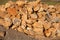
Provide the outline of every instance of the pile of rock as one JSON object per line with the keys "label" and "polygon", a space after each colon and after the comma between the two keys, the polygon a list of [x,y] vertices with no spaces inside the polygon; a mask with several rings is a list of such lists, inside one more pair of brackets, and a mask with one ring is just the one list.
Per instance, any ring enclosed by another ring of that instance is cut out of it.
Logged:
{"label": "pile of rock", "polygon": [[[48,5],[40,2],[40,0],[36,0],[38,1],[29,2],[25,1],[18,1],[14,2],[10,1],[4,5],[0,5],[0,25],[4,26],[4,28],[9,29],[18,30],[16,31],[22,32],[30,36],[38,38],[37,37],[41,38],[39,37],[55,37],[60,36],[60,4],[59,6],[53,5]],[[2,34],[2,36],[3,36],[3,35]]]}

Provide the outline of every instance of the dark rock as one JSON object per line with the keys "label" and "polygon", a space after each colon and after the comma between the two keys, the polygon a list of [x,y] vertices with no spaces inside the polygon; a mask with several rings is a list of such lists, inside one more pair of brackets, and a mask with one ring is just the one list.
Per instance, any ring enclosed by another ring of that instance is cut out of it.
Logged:
{"label": "dark rock", "polygon": [[5,31],[7,30],[3,27],[5,26],[0,25],[0,31]]}
{"label": "dark rock", "polygon": [[37,40],[28,36],[23,33],[18,32],[15,30],[9,29],[11,30],[7,30],[6,33],[6,35],[4,39],[5,40]]}

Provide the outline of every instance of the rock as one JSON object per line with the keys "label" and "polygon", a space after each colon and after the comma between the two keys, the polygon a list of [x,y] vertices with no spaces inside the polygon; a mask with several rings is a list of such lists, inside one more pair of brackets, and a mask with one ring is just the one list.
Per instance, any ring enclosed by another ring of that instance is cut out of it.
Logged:
{"label": "rock", "polygon": [[23,32],[23,30],[20,25],[17,29],[19,32]]}
{"label": "rock", "polygon": [[[11,29],[6,31],[6,37],[5,35],[4,40],[37,40],[35,39],[30,37],[24,34],[25,33],[18,32],[14,30]],[[12,37],[12,35],[13,35],[13,36]]]}
{"label": "rock", "polygon": [[44,32],[46,37],[49,37],[51,35],[51,31],[49,30],[47,30]]}
{"label": "rock", "polygon": [[5,32],[1,31],[0,32],[0,37],[4,37],[5,36]]}
{"label": "rock", "polygon": [[[30,38],[31,37],[35,38],[33,37],[43,40],[52,40],[50,39],[51,37],[54,38],[60,36],[60,31],[59,33],[60,29],[60,6],[58,5],[50,5],[40,2],[40,0],[38,0],[30,2],[24,0],[20,0],[15,2],[10,1],[7,3],[3,5],[0,5],[0,27],[1,25],[0,29],[2,32],[0,32],[0,36],[2,36],[3,40],[21,40],[19,39],[24,40],[30,40]],[[7,33],[6,34],[3,33],[3,31]],[[35,40],[33,39],[31,39],[31,40]],[[21,35],[20,33],[21,31]],[[6,36],[4,36],[5,34]],[[27,36],[31,36],[29,37]]]}
{"label": "rock", "polygon": [[30,15],[31,17],[31,19],[37,19],[37,15],[35,13]]}
{"label": "rock", "polygon": [[17,6],[22,6],[27,2],[22,1],[18,1],[15,3],[19,5]]}
{"label": "rock", "polygon": [[51,23],[49,22],[50,23],[46,22],[45,21],[44,26],[45,30],[50,28],[51,27]]}

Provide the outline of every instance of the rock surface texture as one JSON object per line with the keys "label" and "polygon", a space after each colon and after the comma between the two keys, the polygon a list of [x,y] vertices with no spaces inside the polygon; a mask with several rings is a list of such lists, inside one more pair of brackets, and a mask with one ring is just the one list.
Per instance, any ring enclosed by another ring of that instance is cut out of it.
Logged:
{"label": "rock surface texture", "polygon": [[[41,2],[39,1],[41,0],[37,0],[35,1],[30,2],[26,1],[18,1],[14,2],[10,1],[7,3],[3,5],[0,5],[0,36],[2,39],[0,40],[46,40],[44,39],[49,40],[57,40],[57,37],[60,37],[60,5],[48,5]],[[35,38],[37,39],[34,39]]]}

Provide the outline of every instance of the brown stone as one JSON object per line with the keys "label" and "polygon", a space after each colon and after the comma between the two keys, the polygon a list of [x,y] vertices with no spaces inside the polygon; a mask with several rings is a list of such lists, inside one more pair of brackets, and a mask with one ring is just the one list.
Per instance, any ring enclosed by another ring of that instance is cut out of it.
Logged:
{"label": "brown stone", "polygon": [[49,30],[47,30],[44,32],[46,37],[52,36],[51,35],[51,31]]}
{"label": "brown stone", "polygon": [[5,32],[1,31],[0,32],[0,37],[4,37],[5,36]]}

